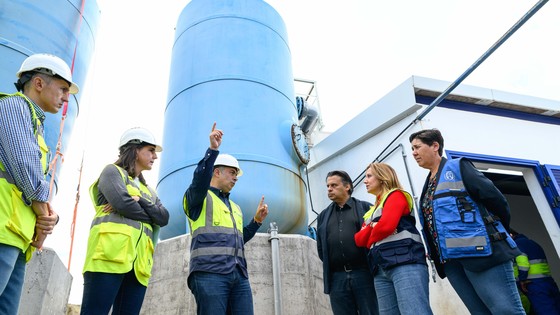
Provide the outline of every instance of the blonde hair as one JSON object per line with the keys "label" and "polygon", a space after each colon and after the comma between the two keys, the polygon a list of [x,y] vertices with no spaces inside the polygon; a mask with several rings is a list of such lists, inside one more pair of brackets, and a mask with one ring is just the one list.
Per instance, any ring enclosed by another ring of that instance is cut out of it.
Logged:
{"label": "blonde hair", "polygon": [[372,173],[381,183],[383,191],[383,194],[392,189],[398,188],[399,189],[404,189],[400,183],[397,175],[395,170],[389,165],[385,163],[374,162],[369,165],[367,169],[370,169]]}

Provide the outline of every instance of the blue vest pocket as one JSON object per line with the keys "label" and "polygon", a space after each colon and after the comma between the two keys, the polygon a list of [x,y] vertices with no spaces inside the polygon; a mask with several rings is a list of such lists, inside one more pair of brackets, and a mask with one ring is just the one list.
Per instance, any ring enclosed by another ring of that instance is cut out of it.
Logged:
{"label": "blue vest pocket", "polygon": [[414,242],[411,238],[397,241],[385,243],[378,246],[373,246],[368,253],[368,258],[374,265],[378,265],[385,269],[400,265],[412,263],[421,263],[424,259],[424,247],[419,243]]}

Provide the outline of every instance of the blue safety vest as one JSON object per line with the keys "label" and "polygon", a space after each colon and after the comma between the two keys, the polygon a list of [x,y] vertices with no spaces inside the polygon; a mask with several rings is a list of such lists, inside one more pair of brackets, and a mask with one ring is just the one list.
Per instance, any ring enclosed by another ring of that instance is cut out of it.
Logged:
{"label": "blue safety vest", "polygon": [[[498,218],[491,215],[485,209],[481,209],[482,205],[477,204],[469,195],[462,180],[462,175],[460,171],[460,159],[447,160],[441,171],[437,186],[434,192],[433,199],[434,225],[438,235],[437,241],[440,249],[440,262],[450,259],[491,256],[492,252],[491,241],[505,240],[514,248],[515,244]],[[488,234],[486,225],[493,225],[496,233]]]}

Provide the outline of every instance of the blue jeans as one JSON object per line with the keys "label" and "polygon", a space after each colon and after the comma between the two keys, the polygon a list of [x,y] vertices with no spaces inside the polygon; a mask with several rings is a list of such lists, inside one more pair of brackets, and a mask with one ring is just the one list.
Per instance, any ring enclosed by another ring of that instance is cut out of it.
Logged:
{"label": "blue jeans", "polygon": [[460,262],[460,260],[453,260],[444,264],[444,270],[451,284],[471,314],[485,314],[504,315],[525,314],[517,289],[513,273],[512,261],[508,261],[490,268],[481,272],[474,272],[466,270]]}
{"label": "blue jeans", "polygon": [[19,304],[21,296],[25,274],[25,267],[26,263],[25,258],[25,254],[18,248],[8,245],[0,244],[0,315],[14,315],[18,313]]}
{"label": "blue jeans", "polygon": [[378,310],[377,299],[374,285],[373,278],[369,270],[365,269],[360,269],[347,272],[343,271],[333,273],[331,279],[331,290],[329,294],[332,310],[335,315],[352,315],[357,314],[364,315],[379,314]]}
{"label": "blue jeans", "polygon": [[190,274],[188,280],[188,285],[194,295],[197,305],[197,315],[218,315],[222,314],[243,315],[253,315],[253,304],[252,293],[249,281],[243,274],[239,268],[235,268],[235,270],[228,274],[221,274],[196,271]]}
{"label": "blue jeans", "polygon": [[410,314],[418,315],[433,314],[429,302],[429,278],[427,265],[421,264],[405,264],[385,270],[379,267],[374,279],[379,306],[379,313],[385,315],[400,314],[405,315]]}
{"label": "blue jeans", "polygon": [[133,268],[130,272],[123,274],[117,274],[97,272],[84,272],[84,288],[80,315],[85,315],[90,314],[94,315],[103,314],[108,314],[113,307],[112,314],[139,314],[144,298],[147,287],[137,281]]}

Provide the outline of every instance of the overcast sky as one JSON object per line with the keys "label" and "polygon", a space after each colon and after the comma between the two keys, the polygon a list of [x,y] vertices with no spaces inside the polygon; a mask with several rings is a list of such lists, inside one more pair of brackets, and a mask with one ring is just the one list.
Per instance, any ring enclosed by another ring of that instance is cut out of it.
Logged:
{"label": "overcast sky", "polygon": [[[294,77],[317,81],[324,131],[334,131],[412,75],[417,75],[451,82],[455,80],[537,2],[524,0],[438,0],[395,0],[391,1],[359,0],[334,1],[322,0],[267,0],[277,10],[286,24],[292,56]],[[70,243],[70,226],[78,182],[80,161],[84,153],[84,168],[81,185],[78,218],[71,269],[74,278],[70,303],[81,304],[82,280],[81,274],[90,223],[94,212],[87,190],[105,165],[116,161],[119,135],[131,126],[145,126],[161,139],[163,127],[163,109],[167,101],[167,84],[175,24],[187,1],[97,0],[101,13],[94,56],[86,84],[82,88],[80,111],[65,158],[60,179],[60,190],[53,203],[61,218],[54,234],[47,239],[46,246],[54,248],[64,264],[68,263]],[[560,101],[559,72],[560,1],[550,1],[479,68],[465,80],[466,84]],[[145,174],[149,184],[156,185],[159,165],[156,161],[156,167]]]}

